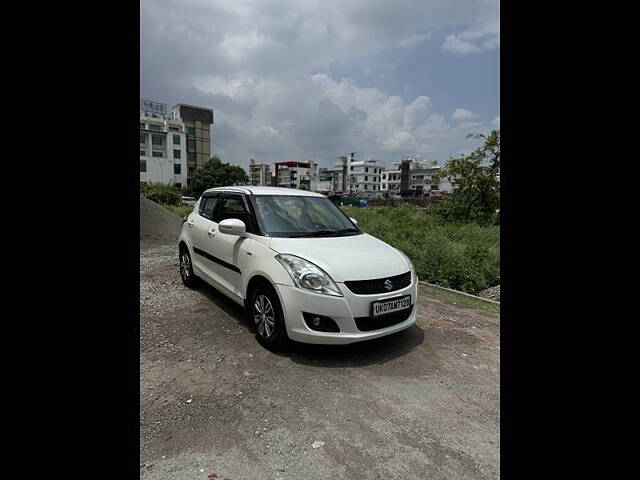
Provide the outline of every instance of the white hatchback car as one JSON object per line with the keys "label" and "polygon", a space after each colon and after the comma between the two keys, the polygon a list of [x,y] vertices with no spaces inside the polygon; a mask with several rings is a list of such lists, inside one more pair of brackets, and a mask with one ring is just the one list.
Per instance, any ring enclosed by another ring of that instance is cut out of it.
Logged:
{"label": "white hatchback car", "polygon": [[417,279],[413,265],[406,255],[378,239],[359,230],[354,219],[348,217],[328,199],[322,195],[306,191],[284,188],[247,186],[214,188],[205,191],[183,223],[179,243],[180,272],[184,284],[192,289],[202,279],[244,307],[255,326],[257,340],[267,348],[281,349],[291,341],[320,344],[345,344],[384,336],[410,327],[416,320]]}

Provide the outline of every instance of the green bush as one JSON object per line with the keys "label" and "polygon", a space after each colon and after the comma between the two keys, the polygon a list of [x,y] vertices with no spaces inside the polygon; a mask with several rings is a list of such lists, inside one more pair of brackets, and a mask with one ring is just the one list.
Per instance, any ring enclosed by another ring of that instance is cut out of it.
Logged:
{"label": "green bush", "polygon": [[181,197],[183,194],[182,190],[172,185],[168,185],[160,183],[146,183],[140,182],[140,192],[149,199],[157,203],[177,206],[181,204]]}
{"label": "green bush", "polygon": [[500,266],[499,227],[494,225],[481,225],[477,223],[462,223],[445,221],[440,215],[426,213],[413,206],[402,204],[397,206],[360,208],[352,207],[341,207],[346,214],[358,220],[358,226],[364,231],[403,251],[414,263],[418,276],[421,280],[473,294],[500,283]]}

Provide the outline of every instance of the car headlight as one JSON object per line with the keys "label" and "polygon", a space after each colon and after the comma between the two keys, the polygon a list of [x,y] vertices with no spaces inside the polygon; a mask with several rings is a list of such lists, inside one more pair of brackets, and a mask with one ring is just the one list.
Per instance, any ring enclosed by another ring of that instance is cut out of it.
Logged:
{"label": "car headlight", "polygon": [[414,264],[412,262],[409,258],[408,256],[398,249],[396,249],[406,260],[409,264],[412,277],[412,281],[416,281],[417,283],[417,276]]}
{"label": "car headlight", "polygon": [[274,257],[280,262],[290,275],[296,287],[317,293],[335,296],[343,296],[337,285],[327,273],[312,263],[302,258],[289,254],[279,254]]}

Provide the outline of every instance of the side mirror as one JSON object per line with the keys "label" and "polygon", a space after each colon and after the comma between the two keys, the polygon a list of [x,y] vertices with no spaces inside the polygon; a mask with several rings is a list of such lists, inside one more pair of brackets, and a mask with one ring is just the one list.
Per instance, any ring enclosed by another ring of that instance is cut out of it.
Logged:
{"label": "side mirror", "polygon": [[225,219],[220,222],[218,228],[219,232],[226,234],[239,236],[242,237],[246,236],[246,226],[244,222],[238,219],[233,218],[229,219]]}
{"label": "side mirror", "polygon": [[358,222],[355,218],[349,217],[352,222],[356,225],[358,224]]}

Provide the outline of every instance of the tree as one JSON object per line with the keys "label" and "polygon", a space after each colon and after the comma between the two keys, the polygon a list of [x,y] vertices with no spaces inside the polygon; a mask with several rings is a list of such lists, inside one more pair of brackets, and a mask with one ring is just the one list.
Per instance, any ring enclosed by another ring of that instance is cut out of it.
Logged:
{"label": "tree", "polygon": [[305,184],[301,184],[298,188],[298,189],[303,190],[309,190],[309,187]]}
{"label": "tree", "polygon": [[192,196],[199,197],[206,189],[217,187],[246,184],[249,181],[245,171],[240,167],[221,162],[220,157],[214,156],[207,161],[203,167],[194,171],[189,181],[187,189]]}
{"label": "tree", "polygon": [[437,204],[436,211],[445,217],[450,219],[488,223],[494,219],[496,210],[500,208],[499,188],[500,168],[500,130],[494,130],[488,135],[476,133],[467,135],[467,138],[484,139],[484,144],[468,155],[462,155],[457,158],[453,157],[448,160],[445,168],[436,175],[440,177],[448,177],[454,186],[454,192]]}

